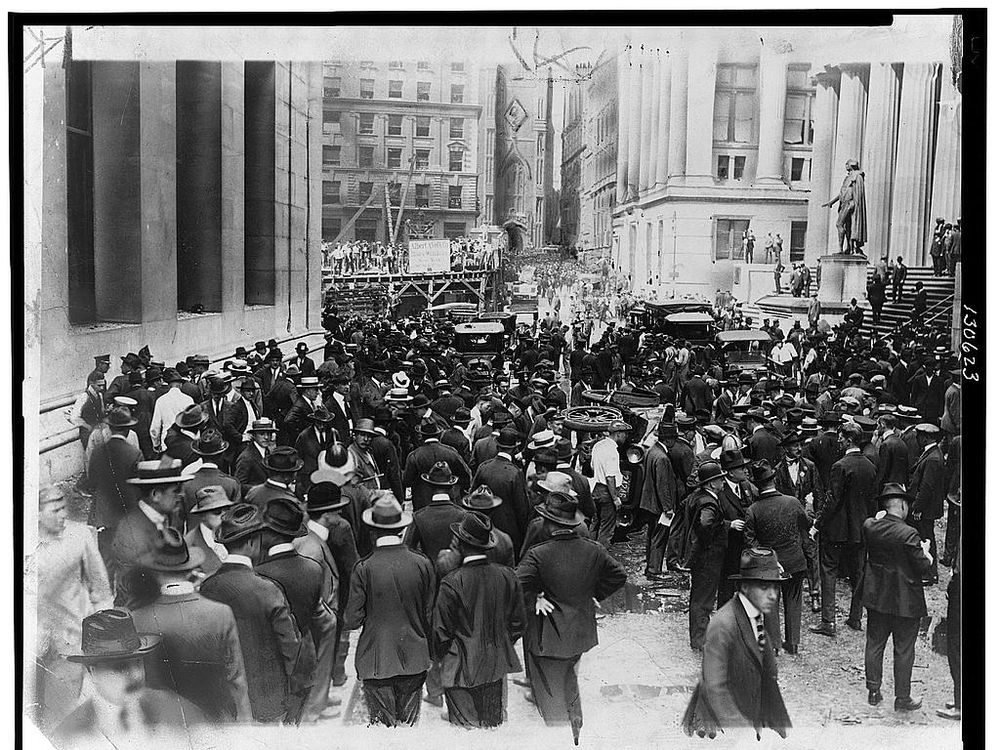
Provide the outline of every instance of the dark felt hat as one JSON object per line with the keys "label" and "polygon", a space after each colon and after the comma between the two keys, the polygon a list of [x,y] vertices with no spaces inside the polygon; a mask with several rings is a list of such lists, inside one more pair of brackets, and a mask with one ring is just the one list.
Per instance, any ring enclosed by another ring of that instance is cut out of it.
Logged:
{"label": "dark felt hat", "polygon": [[140,634],[136,631],[131,613],[123,609],[110,609],[99,611],[84,618],[81,630],[81,652],[65,657],[72,662],[90,664],[118,661],[135,658],[141,658],[153,650],[160,643],[160,637],[152,634]]}
{"label": "dark felt hat", "polygon": [[495,546],[496,540],[492,533],[493,525],[487,516],[474,510],[470,510],[463,517],[460,523],[450,523],[450,528],[455,537],[467,544],[478,549],[488,549]]}
{"label": "dark felt hat", "polygon": [[546,497],[544,504],[536,506],[536,512],[541,516],[561,526],[574,527],[584,522],[585,518],[579,509],[579,505],[576,499],[566,494],[558,492],[551,492]]}
{"label": "dark felt hat", "polygon": [[781,582],[791,578],[783,569],[773,549],[760,547],[744,550],[741,557],[740,573],[729,576],[730,580],[743,580],[767,582]]}
{"label": "dark felt hat", "polygon": [[772,479],[775,475],[775,471],[767,459],[759,459],[751,463],[751,473],[752,479],[755,484],[760,484]]}
{"label": "dark felt hat", "polygon": [[308,533],[305,524],[305,515],[296,499],[285,497],[277,497],[268,501],[262,516],[262,522],[264,526],[278,534],[291,538],[301,537]]}
{"label": "dark felt hat", "polygon": [[458,478],[453,474],[450,467],[446,461],[438,461],[433,465],[429,471],[420,475],[422,480],[431,485],[449,487],[454,485],[458,482]]}
{"label": "dark felt hat", "polygon": [[696,485],[701,486],[716,479],[724,478],[725,475],[719,463],[712,461],[704,461],[698,468]]}
{"label": "dark felt hat", "polygon": [[274,449],[264,460],[264,465],[268,472],[283,473],[294,473],[301,469],[304,463],[295,449],[287,446],[281,446]]}
{"label": "dark felt hat", "polygon": [[196,454],[202,456],[215,456],[226,452],[229,448],[229,444],[218,430],[210,428],[203,431],[196,440],[192,441],[191,448]]}
{"label": "dark felt hat", "polygon": [[190,430],[199,427],[207,422],[209,418],[207,412],[198,404],[193,404],[185,409],[176,416],[175,423],[178,428]]}
{"label": "dark felt hat", "polygon": [[340,476],[328,470],[319,470],[312,473],[310,479],[312,483],[307,493],[307,511],[311,513],[335,510],[344,507],[350,503],[350,498],[343,495],[340,487],[334,480],[340,481]]}
{"label": "dark felt hat", "polygon": [[138,563],[142,566],[152,570],[168,572],[180,572],[193,570],[201,565],[204,560],[204,552],[198,548],[189,549],[181,533],[172,527],[165,527],[154,541],[154,546],[152,550],[139,556]]}
{"label": "dark felt hat", "polygon": [[223,515],[221,524],[214,534],[217,542],[224,544],[235,541],[257,532],[263,528],[261,510],[254,505],[247,503],[239,503],[226,510]]}
{"label": "dark felt hat", "polygon": [[494,494],[487,485],[483,484],[461,499],[462,506],[468,509],[480,511],[492,509],[502,504],[502,500]]}
{"label": "dark felt hat", "polygon": [[727,472],[734,469],[749,465],[747,461],[740,450],[735,449],[723,450],[720,457],[720,462],[722,470]]}

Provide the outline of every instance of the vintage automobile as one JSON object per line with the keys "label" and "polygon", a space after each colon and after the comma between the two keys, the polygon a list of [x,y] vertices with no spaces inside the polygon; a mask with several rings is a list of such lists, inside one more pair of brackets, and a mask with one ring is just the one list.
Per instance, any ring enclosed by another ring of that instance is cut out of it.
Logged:
{"label": "vintage automobile", "polygon": [[629,320],[632,325],[653,334],[663,334],[676,338],[688,340],[695,346],[704,345],[712,341],[717,330],[710,303],[701,301],[680,299],[676,300],[639,302],[628,311]]}
{"label": "vintage automobile", "polygon": [[772,337],[764,331],[758,330],[732,330],[720,332],[714,337],[726,368],[738,369],[742,371],[751,371],[767,368],[769,364],[768,355],[771,347]]}
{"label": "vintage automobile", "polygon": [[466,366],[475,362],[484,362],[494,369],[502,369],[504,362],[504,353],[507,347],[507,337],[504,325],[499,322],[473,322],[456,324],[452,344]]}
{"label": "vintage automobile", "polygon": [[488,312],[477,315],[471,322],[494,322],[502,324],[506,334],[509,338],[514,335],[516,329],[517,319],[516,313],[507,311],[501,312]]}
{"label": "vintage automobile", "polygon": [[476,318],[478,311],[478,304],[470,302],[449,302],[426,308],[436,318],[446,318],[455,321],[463,321],[467,322]]}

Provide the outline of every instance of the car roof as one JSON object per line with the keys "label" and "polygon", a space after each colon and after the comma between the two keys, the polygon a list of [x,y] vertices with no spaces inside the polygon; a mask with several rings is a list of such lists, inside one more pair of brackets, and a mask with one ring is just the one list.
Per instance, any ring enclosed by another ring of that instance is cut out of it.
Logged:
{"label": "car roof", "polygon": [[472,323],[463,323],[455,325],[455,334],[465,334],[480,335],[500,333],[504,333],[505,329],[502,324],[494,322],[474,322]]}
{"label": "car roof", "polygon": [[732,330],[719,332],[715,338],[721,343],[756,341],[772,341],[771,335],[761,330]]}

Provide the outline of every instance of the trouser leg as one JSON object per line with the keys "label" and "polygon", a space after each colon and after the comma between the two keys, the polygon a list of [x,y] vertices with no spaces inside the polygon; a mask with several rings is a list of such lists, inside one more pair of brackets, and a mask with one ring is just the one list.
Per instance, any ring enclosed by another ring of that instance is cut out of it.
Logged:
{"label": "trouser leg", "polygon": [[337,630],[335,628],[317,642],[317,660],[313,685],[306,700],[303,711],[303,715],[306,720],[314,719],[326,708],[335,656],[338,645]]}
{"label": "trouser leg", "polygon": [[479,727],[479,717],[472,694],[471,689],[455,687],[445,689],[444,696],[448,711],[449,722],[456,725],[471,728]]}
{"label": "trouser leg", "polygon": [[662,572],[664,557],[670,533],[670,527],[658,523],[659,517],[649,513],[647,533],[646,556],[646,569],[655,573]]}
{"label": "trouser leg", "polygon": [[890,616],[876,611],[869,608],[866,632],[865,663],[865,672],[866,684],[869,691],[875,691],[880,690],[882,682],[884,652],[888,638],[891,632]]}
{"label": "trouser leg", "polygon": [[443,695],[444,691],[442,684],[440,663],[433,659],[430,668],[426,674],[426,685],[427,697],[436,701]]}
{"label": "trouser leg", "polygon": [[721,564],[714,564],[710,561],[700,561],[692,565],[691,576],[691,586],[689,596],[689,632],[690,644],[692,648],[700,648],[704,646],[705,634],[709,618],[716,598]]}
{"label": "trouser leg", "polygon": [[393,687],[395,702],[395,712],[397,724],[406,724],[411,726],[415,724],[419,717],[422,691],[426,676],[426,671],[415,675],[407,675],[394,678]]}
{"label": "trouser leg", "polygon": [[396,725],[396,698],[391,679],[370,679],[362,681],[362,692],[369,712],[369,724],[379,724],[391,727]]}
{"label": "trouser leg", "polygon": [[807,577],[811,594],[819,595],[820,589],[820,571],[817,541],[805,535],[803,545],[807,567]]}
{"label": "trouser leg", "polygon": [[801,639],[802,586],[805,574],[804,572],[799,572],[792,575],[791,579],[783,583],[781,589],[784,611],[784,626],[785,642],[793,646],[797,646]]}
{"label": "trouser leg", "polygon": [[617,510],[613,502],[597,502],[596,507],[598,519],[597,526],[597,541],[603,546],[609,550],[612,545],[612,539],[617,523]]}
{"label": "trouser leg", "polygon": [[961,586],[960,575],[953,575],[948,587],[947,630],[947,652],[949,667],[953,683],[953,691],[955,707],[961,709],[962,704],[962,643],[961,620]]}
{"label": "trouser leg", "polygon": [[850,552],[852,573],[849,578],[852,592],[849,619],[853,622],[860,623],[863,610],[862,600],[863,590],[863,575],[866,559],[866,550],[863,544],[856,544]]}
{"label": "trouser leg", "polygon": [[348,655],[350,643],[349,638],[349,632],[340,625],[337,625],[340,631],[334,659],[333,670],[333,682],[342,685],[346,680],[346,659]]}
{"label": "trouser leg", "polygon": [[582,715],[576,669],[580,656],[568,658],[549,658],[530,653],[529,657],[532,661],[531,676],[533,691],[539,712],[547,725],[565,725],[575,718],[582,720]]}
{"label": "trouser leg", "polygon": [[819,548],[820,566],[822,613],[822,621],[832,624],[836,624],[836,589],[837,571],[841,555],[842,545],[821,540]]}
{"label": "trouser leg", "polygon": [[920,618],[898,617],[892,617],[892,631],[894,654],[894,692],[897,699],[910,698],[911,678],[915,654],[915,645],[919,632]]}

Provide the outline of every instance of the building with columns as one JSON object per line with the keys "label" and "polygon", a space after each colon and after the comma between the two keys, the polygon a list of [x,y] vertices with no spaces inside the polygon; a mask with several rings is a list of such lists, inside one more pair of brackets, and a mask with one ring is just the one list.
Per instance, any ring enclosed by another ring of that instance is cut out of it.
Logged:
{"label": "building with columns", "polygon": [[939,36],[907,33],[906,24],[858,29],[686,29],[631,40],[617,57],[619,122],[612,260],[619,273],[631,278],[632,289],[663,295],[697,293],[709,295],[738,283],[743,264],[742,235],[749,229],[756,237],[754,262],[763,262],[766,235],[783,239],[782,263],[801,259],[814,266],[821,255],[836,251],[836,209],[821,205],[838,194],[847,158],[859,159],[867,186],[868,258],[901,255],[910,266],[928,264],[930,233],[935,215],[951,220],[960,216],[961,95],[953,88],[948,45],[951,17],[941,17]]}

